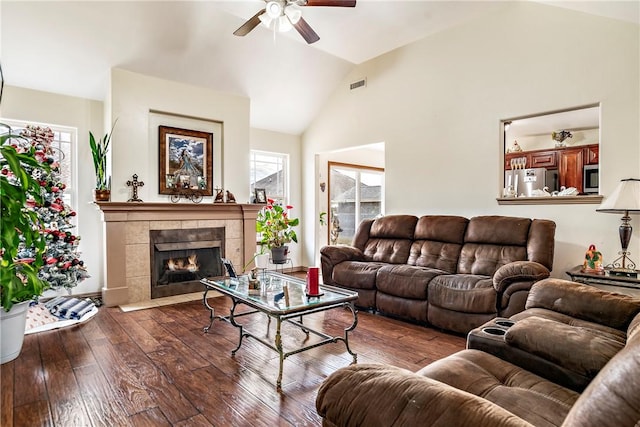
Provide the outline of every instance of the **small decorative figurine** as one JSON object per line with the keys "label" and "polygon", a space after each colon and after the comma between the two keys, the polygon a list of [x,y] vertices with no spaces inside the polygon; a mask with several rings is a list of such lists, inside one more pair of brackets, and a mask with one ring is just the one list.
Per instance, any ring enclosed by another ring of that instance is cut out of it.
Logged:
{"label": "small decorative figurine", "polygon": [[214,203],[224,203],[224,193],[222,188],[216,188],[216,195],[214,201]]}
{"label": "small decorative figurine", "polygon": [[586,252],[582,270],[584,272],[602,274],[600,273],[604,273],[604,268],[602,264],[602,260],[603,258],[601,252],[597,251],[595,245],[591,244]]}
{"label": "small decorative figurine", "polygon": [[138,175],[133,173],[132,180],[127,180],[126,185],[130,187],[133,187],[132,193],[132,197],[127,201],[130,202],[143,202],[142,200],[138,198],[138,187],[140,187],[144,186],[144,182],[140,181],[138,181]]}
{"label": "small decorative figurine", "polygon": [[510,148],[508,150],[507,148],[507,153],[509,153],[522,152],[522,148],[519,145],[516,139],[514,142]]}
{"label": "small decorative figurine", "polygon": [[227,190],[226,193],[226,203],[236,203],[236,201],[235,196],[231,192]]}
{"label": "small decorative figurine", "polygon": [[248,291],[249,295],[260,295],[261,293],[261,284],[258,277],[258,273],[257,269],[254,268],[249,272],[248,277]]}

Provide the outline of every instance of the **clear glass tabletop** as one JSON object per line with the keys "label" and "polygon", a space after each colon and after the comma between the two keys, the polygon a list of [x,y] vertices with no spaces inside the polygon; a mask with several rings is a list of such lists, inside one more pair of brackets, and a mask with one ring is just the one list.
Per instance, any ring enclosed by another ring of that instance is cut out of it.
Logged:
{"label": "clear glass tabletop", "polygon": [[[320,296],[307,296],[306,291],[306,280],[274,272],[268,271],[259,273],[260,286],[267,289],[249,292],[249,276],[241,276],[237,278],[230,278],[202,279],[201,283],[209,289],[215,290],[252,306],[268,312],[281,313],[288,313],[352,301],[356,299],[358,293],[322,284],[319,286]],[[286,287],[288,295],[288,302],[285,293]]]}

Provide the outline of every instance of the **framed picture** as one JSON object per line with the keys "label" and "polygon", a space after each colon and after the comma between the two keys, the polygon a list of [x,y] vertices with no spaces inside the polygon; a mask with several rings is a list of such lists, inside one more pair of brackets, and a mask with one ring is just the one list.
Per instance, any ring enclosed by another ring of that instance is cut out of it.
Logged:
{"label": "framed picture", "polygon": [[260,189],[256,188],[255,191],[255,203],[260,204],[265,204],[267,203],[266,190],[262,188]]}
{"label": "framed picture", "polygon": [[166,126],[159,126],[159,194],[174,194],[178,191],[187,189],[198,190],[202,196],[213,196],[213,137],[212,133],[184,129]]}

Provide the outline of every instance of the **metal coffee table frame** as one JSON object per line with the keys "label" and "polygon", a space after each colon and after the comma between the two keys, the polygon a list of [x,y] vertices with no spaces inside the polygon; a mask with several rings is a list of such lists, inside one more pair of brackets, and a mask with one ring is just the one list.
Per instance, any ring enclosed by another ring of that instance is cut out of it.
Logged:
{"label": "metal coffee table frame", "polygon": [[[244,337],[251,337],[271,349],[277,352],[279,356],[279,369],[276,386],[277,391],[281,391],[284,360],[289,356],[327,344],[343,341],[348,352],[353,358],[353,363],[357,363],[357,354],[353,353],[349,345],[348,334],[357,327],[357,311],[354,306],[354,302],[358,297],[357,293],[326,285],[320,285],[320,292],[332,296],[323,301],[323,297],[307,297],[304,303],[288,307],[276,307],[265,302],[274,295],[268,294],[264,297],[248,295],[245,284],[240,281],[232,279],[202,279],[201,283],[205,286],[203,297],[203,303],[210,312],[210,324],[204,328],[205,334],[209,331],[215,319],[224,320],[239,329],[239,340],[236,348],[230,352],[233,356],[240,349]],[[321,331],[306,326],[303,322],[303,317],[308,315],[341,307],[348,309],[352,312],[352,323],[344,331],[343,336],[333,336]],[[243,325],[236,322],[238,318],[259,312],[266,314],[268,318],[268,327],[273,317],[276,322],[276,331],[273,343],[262,338],[251,332]],[[301,329],[308,336],[310,332],[323,339],[318,342],[300,347],[290,351],[284,351],[282,340],[282,325],[284,321]],[[217,291],[230,298],[233,303],[228,316],[222,316],[214,314],[214,308],[208,304],[207,295],[209,291]],[[296,287],[289,292],[296,293],[304,292],[305,281],[274,272],[265,272],[267,276],[285,281],[290,285]],[[240,305],[245,305],[254,309],[250,311],[236,314],[236,308]]]}

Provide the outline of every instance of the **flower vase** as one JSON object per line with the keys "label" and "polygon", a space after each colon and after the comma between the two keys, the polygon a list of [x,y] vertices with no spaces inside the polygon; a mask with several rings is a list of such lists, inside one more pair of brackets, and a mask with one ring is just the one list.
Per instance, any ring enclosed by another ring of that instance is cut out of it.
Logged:
{"label": "flower vase", "polygon": [[280,246],[271,248],[271,262],[275,264],[283,264],[287,262],[288,248],[288,246],[284,245],[286,246]]}

